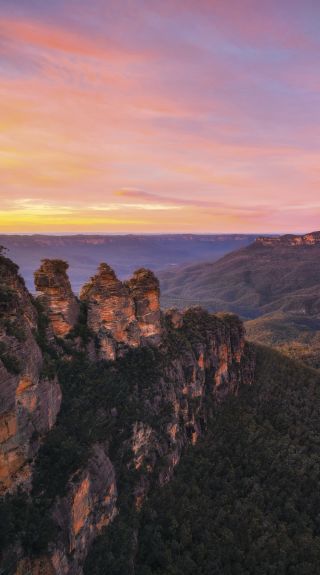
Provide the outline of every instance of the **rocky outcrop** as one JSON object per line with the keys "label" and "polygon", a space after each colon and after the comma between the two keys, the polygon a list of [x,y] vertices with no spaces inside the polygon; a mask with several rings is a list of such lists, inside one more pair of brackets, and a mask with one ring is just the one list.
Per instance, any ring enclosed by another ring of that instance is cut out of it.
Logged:
{"label": "rocky outcrop", "polygon": [[19,484],[27,488],[31,477],[31,461],[38,449],[41,438],[54,424],[61,402],[61,391],[56,379],[49,380],[42,375],[43,357],[35,338],[37,330],[37,312],[22,279],[18,274],[18,268],[7,258],[2,255],[0,259],[0,420],[0,492],[13,491]]}
{"label": "rocky outcrop", "polygon": [[156,470],[159,459],[163,462],[161,469],[157,471],[160,484],[167,482],[172,475],[174,468],[179,461],[184,448],[188,443],[195,444],[199,436],[204,433],[207,420],[210,415],[211,397],[216,403],[221,401],[229,394],[236,395],[242,385],[249,385],[253,382],[254,368],[254,359],[245,347],[244,329],[241,321],[232,314],[223,314],[211,315],[198,308],[187,310],[184,315],[176,310],[169,310],[166,315],[167,334],[174,339],[168,344],[164,344],[163,353],[169,357],[176,342],[181,346],[179,352],[164,367],[159,387],[155,390],[154,401],[148,407],[151,417],[155,422],[159,421],[159,414],[165,409],[169,410],[165,426],[161,433],[143,422],[136,422],[133,427],[132,438],[133,461],[136,470],[144,466],[145,474],[135,489],[137,506],[140,507],[149,486],[149,479]]}
{"label": "rocky outcrop", "polygon": [[113,520],[117,512],[116,504],[117,496],[117,490],[114,469],[103,448],[96,444],[92,450],[92,454],[85,469],[78,471],[69,481],[67,495],[56,502],[53,514],[55,521],[59,528],[57,539],[49,545],[48,553],[44,556],[33,559],[25,558],[20,561],[16,569],[16,575],[23,575],[29,571],[33,575],[75,575],[82,572],[82,567],[89,547],[94,539],[108,523]]}
{"label": "rocky outcrop", "polygon": [[[83,287],[80,297],[87,311],[87,324],[83,325],[98,342],[98,359],[119,360],[112,364],[100,364],[107,386],[113,377],[125,391],[125,396],[111,392],[106,405],[98,394],[107,390],[100,378],[92,396],[85,391],[87,362],[82,357],[86,348],[71,339],[67,347],[66,365],[75,365],[63,415],[67,417],[70,408],[75,427],[78,421],[74,414],[85,399],[86,425],[90,432],[84,436],[76,431],[72,445],[86,446],[85,456],[75,457],[79,470],[66,480],[64,490],[54,491],[45,510],[58,527],[55,540],[49,543],[48,550],[37,557],[25,557],[21,548],[14,575],[20,575],[29,571],[31,575],[82,575],[84,562],[93,541],[117,514],[117,484],[131,492],[126,501],[139,510],[152,484],[162,485],[169,480],[187,445],[194,444],[205,431],[209,417],[213,416],[215,406],[229,394],[236,395],[242,385],[250,385],[253,379],[254,359],[246,349],[242,322],[232,314],[210,314],[197,307],[182,313],[173,309],[161,315],[159,304],[159,285],[151,271],[138,270],[128,282],[120,282],[108,264],[101,264],[96,275]],[[0,390],[5,406],[2,412],[1,427],[2,486],[7,490],[30,477],[30,464],[46,431],[54,424],[61,400],[60,389],[56,380],[50,381],[41,377],[44,359],[34,335],[37,331],[37,311],[14,265],[4,265],[2,309],[4,319],[0,339],[17,359],[18,373],[4,354],[0,363]],[[42,293],[40,297],[55,335],[65,336],[75,324],[78,305],[71,291],[66,274],[66,264],[45,260],[36,275],[36,284]],[[123,369],[123,354],[130,349],[139,348],[126,357],[133,369]],[[17,320],[24,336],[7,327]],[[45,481],[39,496],[47,502]],[[91,437],[92,424],[97,418],[99,424]],[[82,400],[77,403],[78,380]],[[58,353],[60,363],[64,347],[60,345]],[[51,457],[56,463],[57,451],[53,450]],[[70,428],[62,426],[62,431],[71,434]],[[135,363],[138,367],[134,377]]]}
{"label": "rocky outcrop", "polygon": [[99,266],[97,274],[82,288],[80,295],[80,299],[86,303],[88,307],[88,327],[97,337],[100,345],[99,356],[103,359],[115,359],[125,348],[125,346],[136,347],[140,344],[140,334],[136,317],[135,312],[134,302],[129,290],[116,276],[113,270],[107,264],[103,263]]}
{"label": "rocky outcrop", "polygon": [[68,264],[61,260],[55,260],[43,259],[40,268],[34,273],[36,290],[40,293],[39,300],[43,305],[47,313],[54,335],[58,337],[64,337],[69,333],[76,323],[79,315],[79,305],[72,291],[70,282],[67,274]]}
{"label": "rocky outcrop", "polygon": [[107,264],[103,263],[99,266],[97,274],[81,289],[80,299],[87,304],[88,312],[88,327],[97,337],[99,344],[99,358],[113,360],[124,352],[126,348],[134,348],[145,343],[160,343],[160,320],[159,283],[152,272],[144,269],[138,270],[130,281],[122,283],[116,276],[113,270]]}
{"label": "rocky outcrop", "polygon": [[155,344],[159,343],[161,331],[160,312],[160,294],[159,281],[151,271],[143,268],[136,271],[127,284],[134,300],[137,320],[142,340]]}
{"label": "rocky outcrop", "polygon": [[320,244],[320,231],[318,231],[302,235],[298,235],[288,234],[283,236],[269,237],[259,237],[255,240],[255,244],[264,246],[268,247],[285,246],[312,246]]}

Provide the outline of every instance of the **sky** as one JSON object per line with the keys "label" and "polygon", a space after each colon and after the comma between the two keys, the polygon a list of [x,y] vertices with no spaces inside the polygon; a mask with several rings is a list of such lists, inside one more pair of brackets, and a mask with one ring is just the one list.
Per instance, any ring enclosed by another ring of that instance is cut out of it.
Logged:
{"label": "sky", "polygon": [[108,0],[0,0],[0,233],[150,233],[309,232],[320,228],[320,0]]}

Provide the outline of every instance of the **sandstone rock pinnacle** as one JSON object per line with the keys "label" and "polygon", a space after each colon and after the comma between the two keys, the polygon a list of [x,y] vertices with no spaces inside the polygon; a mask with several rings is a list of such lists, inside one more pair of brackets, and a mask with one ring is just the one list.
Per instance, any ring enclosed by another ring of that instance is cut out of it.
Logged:
{"label": "sandstone rock pinnacle", "polygon": [[34,273],[36,290],[40,292],[39,299],[48,313],[48,317],[55,335],[59,337],[63,337],[67,335],[74,326],[77,321],[79,313],[79,304],[72,291],[69,279],[67,273],[68,265],[64,260],[47,259],[42,260],[40,268]]}
{"label": "sandstone rock pinnacle", "polygon": [[88,326],[98,338],[100,346],[100,355],[102,359],[115,359],[122,344],[131,347],[137,347],[140,343],[140,335],[137,321],[135,315],[135,310],[134,301],[128,289],[116,276],[113,270],[105,263],[101,263],[99,267],[96,275],[92,277],[88,283],[83,286],[80,295],[80,299],[86,303],[88,307]]}

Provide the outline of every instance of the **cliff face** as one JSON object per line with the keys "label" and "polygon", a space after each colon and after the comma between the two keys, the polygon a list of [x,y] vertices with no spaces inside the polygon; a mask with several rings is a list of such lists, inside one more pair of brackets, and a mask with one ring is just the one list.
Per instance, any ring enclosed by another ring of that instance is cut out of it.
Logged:
{"label": "cliff face", "polygon": [[18,276],[18,268],[7,258],[0,256],[0,393],[1,400],[0,407],[0,492],[14,489],[19,485],[27,486],[31,476],[30,462],[38,449],[41,437],[53,426],[61,404],[61,392],[56,379],[49,380],[41,375],[43,360],[41,352],[34,335],[37,330],[37,312],[22,279]]}
{"label": "cliff face", "polygon": [[135,304],[136,316],[142,340],[155,344],[159,343],[161,331],[160,316],[160,293],[159,282],[152,272],[143,268],[136,271],[127,284],[132,295]]}
{"label": "cliff face", "polygon": [[155,343],[159,342],[160,328],[159,284],[152,272],[145,270],[138,270],[129,282],[123,283],[118,280],[114,272],[107,264],[103,263],[98,267],[98,272],[81,290],[80,299],[88,305],[88,327],[97,337],[100,346],[99,355],[101,359],[114,360],[117,356],[122,354],[127,347],[134,348],[145,342]]}
{"label": "cliff face", "polygon": [[79,314],[79,305],[72,291],[69,279],[67,275],[68,264],[61,260],[55,260],[43,259],[40,268],[34,273],[36,291],[40,292],[39,299],[46,310],[54,335],[58,337],[63,337],[67,335],[74,326],[77,321]]}
{"label": "cliff face", "polygon": [[283,236],[271,237],[259,237],[255,240],[255,244],[260,245],[271,247],[280,246],[312,246],[320,244],[320,232],[318,231],[302,235],[298,235],[288,234]]}
{"label": "cliff face", "polygon": [[[205,431],[207,418],[210,417],[211,401],[218,403],[229,394],[236,395],[241,385],[250,385],[253,379],[254,359],[245,349],[244,330],[239,318],[230,314],[213,316],[208,314],[199,308],[180,313],[176,310],[170,310],[165,317],[167,341],[162,344],[163,357],[170,357],[169,361],[163,363],[162,374],[152,400],[148,402],[148,409],[152,419],[157,422],[160,412],[169,407],[169,414],[161,431],[156,432],[154,428],[142,421],[138,421],[134,424],[132,432],[132,450],[135,469],[145,466],[146,471],[135,489],[137,506],[139,507],[149,487],[149,480],[156,471],[161,485],[170,479],[174,468],[179,461],[184,447],[189,443],[195,444],[198,438]],[[158,459],[163,460],[162,469],[157,469]]]}
{"label": "cliff face", "polygon": [[[44,514],[52,519],[58,529],[44,550],[32,555],[22,549],[18,535],[16,543],[20,548],[13,574],[20,575],[28,571],[33,575],[82,575],[85,560],[93,541],[117,515],[123,513],[123,497],[127,498],[126,505],[139,510],[152,484],[162,485],[169,480],[186,446],[195,442],[205,432],[208,419],[213,416],[213,408],[229,394],[237,394],[241,385],[251,385],[255,360],[246,350],[242,323],[234,315],[211,315],[199,308],[180,313],[176,309],[161,315],[159,304],[159,284],[151,271],[138,270],[129,282],[121,283],[107,264],[101,264],[97,273],[82,289],[81,298],[87,309],[87,327],[98,343],[98,359],[116,360],[112,363],[89,361],[85,354],[88,344],[73,332],[79,309],[66,275],[67,264],[45,260],[36,274],[36,285],[54,334],[60,337],[70,333],[68,355],[64,360],[60,347],[58,355],[60,374],[67,369],[69,374],[62,381],[65,402],[55,429],[58,441],[44,442],[45,464],[41,467],[41,452],[36,461],[41,478],[40,489],[32,492]],[[5,365],[5,358],[0,366],[3,371],[0,390],[5,404],[2,422],[2,475],[5,489],[18,484],[18,476],[30,475],[27,460],[32,461],[44,433],[54,424],[61,400],[60,389],[56,380],[48,381],[40,377],[44,359],[33,334],[37,328],[37,312],[15,266],[10,262],[2,276],[6,286],[16,294],[5,309],[5,320],[18,319],[25,333],[23,341],[8,333],[7,327],[2,328],[0,340],[9,343],[10,353],[15,353],[23,366],[21,373],[9,373]],[[73,459],[78,466],[65,467],[74,470],[62,478],[59,468],[60,451],[62,467],[66,465],[65,457]],[[57,484],[56,491],[52,490],[51,483]],[[64,490],[58,482],[66,482]]]}
{"label": "cliff face", "polygon": [[[78,573],[83,565],[89,546],[102,529],[110,523],[117,513],[116,505],[117,491],[114,467],[101,446],[95,445],[92,449],[92,454],[85,469],[71,479],[67,495],[56,503],[53,514],[57,524],[60,528],[60,543],[55,542],[52,560],[57,572],[61,571],[61,559],[65,554],[66,541],[68,543],[67,552],[73,556],[65,572],[70,573]],[[57,554],[57,546],[61,553]]]}
{"label": "cliff face", "polygon": [[97,337],[100,345],[99,356],[103,359],[115,359],[116,355],[120,352],[124,345],[131,347],[137,347],[140,342],[140,335],[136,318],[135,313],[134,303],[128,288],[119,281],[114,272],[108,265],[103,263],[99,266],[97,274],[82,288],[80,295],[80,299],[86,303],[88,307],[88,326]]}
{"label": "cliff face", "polygon": [[[212,406],[218,404],[229,394],[237,394],[242,385],[250,385],[253,379],[254,359],[245,349],[243,324],[233,315],[213,316],[197,308],[181,314],[175,310],[167,313],[164,319],[163,337],[154,359],[158,367],[154,377],[147,372],[146,386],[137,391],[138,374],[126,371],[126,378],[133,381],[131,390],[124,402],[121,397],[119,405],[112,396],[108,406],[113,420],[114,427],[108,442],[117,444],[111,455],[106,444],[94,448],[94,458],[70,480],[67,496],[56,501],[52,514],[59,527],[60,536],[57,542],[49,544],[48,560],[55,575],[82,575],[83,564],[94,539],[122,510],[121,498],[117,503],[117,484],[121,484],[121,497],[128,497],[128,493],[132,493],[132,507],[139,511],[152,484],[162,485],[169,481],[187,445],[194,444],[206,429],[208,418],[212,417]],[[133,423],[122,418],[120,411],[126,411],[132,403],[138,406]],[[140,350],[135,350],[131,361],[141,362]],[[104,409],[102,396],[97,404],[99,413]],[[117,463],[115,472],[112,457],[122,460],[122,464]],[[119,359],[111,370],[121,366],[124,360]],[[36,575],[35,567],[32,566],[31,574]],[[131,479],[127,480],[127,474],[131,474]],[[142,364],[141,377],[145,368]]]}
{"label": "cliff face", "polygon": [[33,575],[72,575],[80,573],[89,548],[92,542],[101,531],[105,527],[113,520],[117,512],[116,506],[117,492],[114,469],[102,446],[95,445],[92,449],[91,456],[85,468],[79,471],[69,480],[67,493],[65,497],[57,499],[52,514],[59,529],[56,540],[49,545],[48,554],[33,559],[25,557],[19,561],[16,570],[16,575],[23,575],[28,571]]}

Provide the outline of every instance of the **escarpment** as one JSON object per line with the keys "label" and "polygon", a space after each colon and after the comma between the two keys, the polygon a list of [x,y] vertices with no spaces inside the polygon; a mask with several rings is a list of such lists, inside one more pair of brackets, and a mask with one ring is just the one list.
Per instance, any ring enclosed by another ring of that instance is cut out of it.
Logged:
{"label": "escarpment", "polygon": [[68,264],[61,260],[55,260],[43,259],[40,268],[34,273],[36,290],[41,293],[38,297],[46,310],[54,335],[58,337],[63,337],[67,335],[76,323],[79,315],[79,305],[72,291],[70,282],[66,272],[68,268]]}
{"label": "escarpment", "polygon": [[[183,313],[173,310],[164,313],[159,310],[159,283],[151,271],[140,269],[128,282],[121,282],[107,264],[100,264],[97,274],[81,289],[80,299],[86,312],[77,322],[75,312],[79,304],[69,288],[65,265],[45,260],[36,275],[37,288],[41,287],[41,301],[53,333],[43,329],[45,354],[51,353],[51,369],[59,373],[59,383],[62,389],[62,407],[55,425],[45,438],[44,433],[54,422],[60,405],[58,400],[48,422],[43,419],[36,429],[41,434],[42,444],[36,457],[36,450],[27,452],[33,467],[33,484],[26,503],[28,511],[23,520],[14,525],[12,538],[6,543],[9,550],[5,555],[12,567],[10,573],[18,575],[28,571],[33,575],[82,575],[86,558],[95,539],[100,535],[108,548],[109,523],[139,516],[139,511],[149,491],[156,485],[161,486],[169,480],[187,445],[196,443],[199,436],[205,433],[208,421],[228,394],[237,394],[242,386],[252,384],[255,358],[245,343],[243,325],[235,315],[212,315],[199,308],[190,309]],[[21,357],[26,366],[37,357],[33,368],[37,375],[43,364],[43,354],[33,336],[32,329],[36,330],[37,312],[28,293],[20,279],[16,279],[21,295],[24,321],[29,321],[29,349]],[[39,380],[37,386],[44,390],[59,389],[57,381]],[[3,379],[1,391],[5,394],[7,380]],[[90,338],[96,354],[88,351]],[[31,530],[33,534],[29,541],[24,535]],[[85,572],[90,573],[90,556]],[[6,504],[15,509],[15,500]],[[43,402],[49,404],[48,391]],[[132,545],[134,549],[134,527]]]}
{"label": "escarpment", "polygon": [[272,237],[264,236],[256,238],[254,244],[264,246],[270,247],[293,246],[314,246],[320,244],[320,232],[318,231],[302,235],[287,234],[287,235]]}
{"label": "escarpment", "polygon": [[41,350],[37,342],[38,322],[38,313],[22,279],[18,274],[18,267],[3,255],[0,255],[0,447],[0,492],[13,491],[19,486],[25,487],[29,486],[31,475],[31,462],[39,447],[42,436],[54,425],[61,401],[61,393],[56,376],[47,377],[44,370],[45,366]]}

